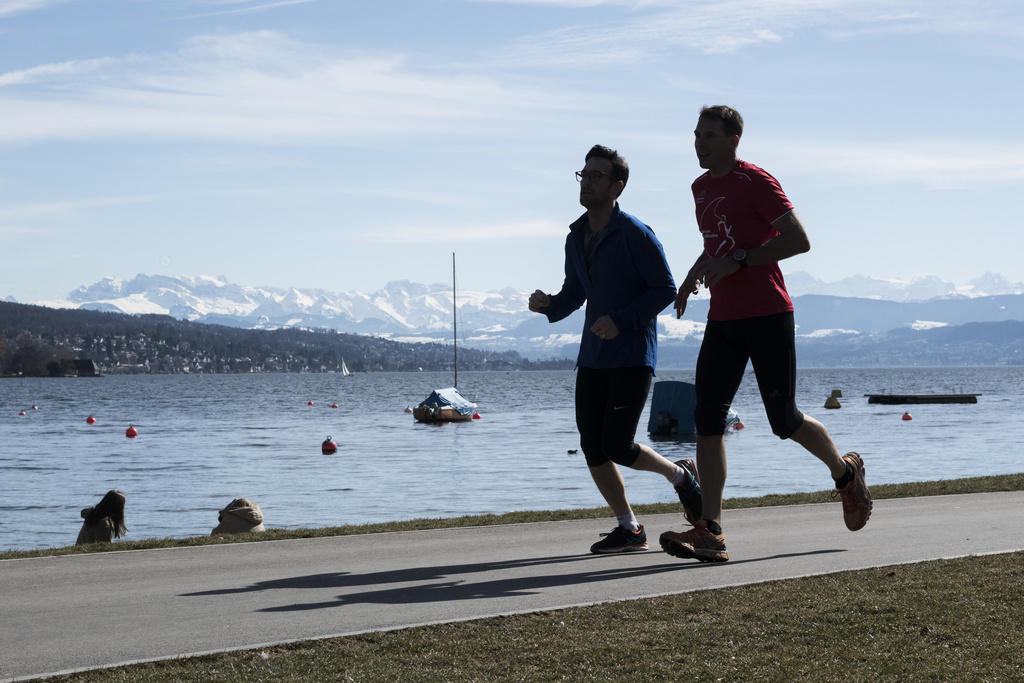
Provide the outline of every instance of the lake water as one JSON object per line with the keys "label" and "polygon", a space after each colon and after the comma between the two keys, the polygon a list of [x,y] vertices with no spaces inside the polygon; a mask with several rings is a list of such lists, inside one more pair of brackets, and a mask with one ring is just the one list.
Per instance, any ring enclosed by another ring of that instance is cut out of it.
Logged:
{"label": "lake water", "polygon": [[[217,522],[217,512],[235,497],[248,497],[261,505],[268,527],[295,528],[506,512],[513,510],[598,507],[604,503],[590,479],[579,445],[573,417],[574,372],[460,373],[460,389],[478,404],[482,419],[460,424],[419,425],[404,410],[451,381],[446,373],[239,375],[112,376],[94,379],[0,379],[0,551],[73,545],[81,524],[80,509],[96,503],[111,487],[126,492],[128,539],[206,535]],[[1024,441],[1024,367],[988,368],[802,370],[798,379],[799,407],[826,424],[841,451],[856,450],[864,456],[869,485],[1024,472],[1020,446]],[[752,376],[745,380],[734,405],[747,428],[726,435],[729,464],[726,497],[822,490],[831,485],[827,469],[798,446],[772,436]],[[976,405],[869,406],[866,393],[957,393],[982,393]],[[676,500],[671,487],[657,474],[624,470],[629,498],[634,504]],[[651,441],[644,413],[637,437],[671,459],[694,456],[694,444],[689,440]],[[844,392],[839,411],[822,408],[834,388]],[[323,456],[319,445],[329,435],[340,445],[337,454]],[[665,372],[655,380],[692,380],[692,372]],[[124,437],[130,423],[140,431],[135,440]],[[900,419],[909,409],[913,420]]]}

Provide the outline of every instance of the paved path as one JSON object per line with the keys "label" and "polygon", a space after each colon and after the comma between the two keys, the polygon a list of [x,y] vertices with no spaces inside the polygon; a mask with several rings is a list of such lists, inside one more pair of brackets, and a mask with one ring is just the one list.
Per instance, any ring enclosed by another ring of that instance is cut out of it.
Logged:
{"label": "paved path", "polygon": [[0,561],[0,679],[7,680],[134,661],[264,645],[273,643],[636,598],[908,562],[1024,549],[1024,492],[877,501],[869,526],[855,534],[844,530],[839,503],[726,512],[730,563],[710,565],[677,560],[661,552],[656,541],[661,532],[682,523],[679,514],[645,517],[652,551],[612,556],[590,556],[589,545],[615,524],[607,519],[328,538]]}

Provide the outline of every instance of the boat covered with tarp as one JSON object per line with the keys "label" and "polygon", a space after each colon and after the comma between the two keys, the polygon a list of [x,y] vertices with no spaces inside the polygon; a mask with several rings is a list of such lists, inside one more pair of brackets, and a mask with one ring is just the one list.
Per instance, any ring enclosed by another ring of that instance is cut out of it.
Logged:
{"label": "boat covered with tarp", "polygon": [[415,419],[420,422],[446,422],[471,420],[477,406],[461,395],[455,387],[442,389],[434,390],[425,400],[413,408],[413,414]]}

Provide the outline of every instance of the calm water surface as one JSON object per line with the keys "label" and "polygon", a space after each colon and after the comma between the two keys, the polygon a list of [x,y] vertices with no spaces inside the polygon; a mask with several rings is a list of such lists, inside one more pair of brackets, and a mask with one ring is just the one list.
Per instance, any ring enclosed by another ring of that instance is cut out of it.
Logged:
{"label": "calm water surface", "polygon": [[[447,374],[271,375],[116,376],[94,379],[0,379],[0,551],[73,545],[81,524],[80,509],[96,503],[111,487],[126,492],[128,539],[205,535],[217,524],[217,511],[235,497],[248,497],[261,505],[268,527],[297,528],[538,509],[595,507],[603,505],[585,466],[573,423],[573,372],[460,373],[460,388],[479,405],[482,420],[441,426],[416,424],[403,410],[451,381]],[[865,370],[803,370],[799,378],[799,407],[825,423],[841,450],[857,450],[864,456],[869,484],[930,480],[1024,471],[1019,445],[1024,442],[1024,367]],[[745,381],[734,405],[747,427],[726,437],[730,463],[726,497],[822,490],[830,485],[827,469],[798,446],[772,436],[751,376]],[[868,406],[865,393],[951,393],[981,393],[977,405]],[[658,475],[625,470],[626,488],[632,503],[675,501],[671,487]],[[692,457],[695,445],[689,440],[650,441],[645,412],[637,437],[669,458]],[[843,390],[842,409],[826,410],[822,405],[833,389]],[[340,447],[336,455],[321,455],[320,444],[330,434]],[[657,380],[692,380],[692,372],[661,372]],[[137,439],[127,439],[123,433],[130,423],[140,431]],[[914,420],[900,419],[908,409]]]}

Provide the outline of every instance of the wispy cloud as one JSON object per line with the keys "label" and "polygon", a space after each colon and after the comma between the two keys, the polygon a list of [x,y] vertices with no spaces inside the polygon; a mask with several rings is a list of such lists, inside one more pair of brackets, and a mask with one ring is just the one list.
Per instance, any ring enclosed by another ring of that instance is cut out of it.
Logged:
{"label": "wispy cloud", "polygon": [[249,14],[277,9],[291,6],[316,2],[320,0],[193,0],[187,3],[188,7],[198,6],[202,8],[215,8],[208,11],[199,11],[192,17],[222,16],[226,15]]}
{"label": "wispy cloud", "polygon": [[648,4],[640,0],[468,0],[472,2],[500,4],[548,6],[557,7],[580,8],[593,7],[605,5],[637,5]]}
{"label": "wispy cloud", "polygon": [[65,2],[68,0],[0,0],[0,17],[11,15],[18,13],[41,9],[47,6]]}
{"label": "wispy cloud", "polygon": [[[612,21],[602,22],[600,18],[524,38],[498,53],[500,59],[520,64],[579,66],[591,66],[597,63],[641,63],[678,49],[690,50],[707,55],[728,54],[759,45],[777,43],[794,38],[802,31],[816,30],[838,39],[845,35],[890,33],[894,31],[943,34],[958,33],[1006,35],[1007,21],[1000,21],[1020,12],[1013,7],[997,2],[980,15],[976,4],[963,0],[902,0],[896,4],[888,0],[651,0],[574,2],[570,0],[476,0],[483,2],[503,2],[585,8],[606,5],[624,5],[630,8],[630,19],[623,21],[620,14]],[[1011,23],[1020,30],[1019,21]]]}
{"label": "wispy cloud", "polygon": [[52,83],[74,77],[79,77],[105,68],[123,64],[125,60],[103,59],[71,61],[60,63],[43,65],[27,69],[0,74],[0,88],[16,85],[26,85],[34,83],[47,82]]}
{"label": "wispy cloud", "polygon": [[1024,144],[1010,142],[998,144],[975,142],[952,142],[948,140],[922,140],[910,142],[895,142],[881,146],[852,142],[831,140],[816,142],[798,142],[758,144],[758,151],[785,159],[790,170],[824,178],[834,175],[837,183],[858,183],[866,186],[917,183],[934,190],[951,190],[992,186],[1020,185],[1024,178]]}
{"label": "wispy cloud", "polygon": [[35,238],[39,236],[52,234],[58,231],[56,229],[43,226],[30,226],[19,224],[6,224],[0,223],[0,243],[11,242],[27,237]]}
{"label": "wispy cloud", "polygon": [[354,54],[323,46],[295,42],[276,32],[263,31],[226,36],[210,36],[193,39],[177,53],[53,64],[0,75],[0,101],[5,111],[5,125],[0,131],[0,142],[55,139],[85,139],[108,136],[202,139],[227,141],[354,144],[398,133],[494,131],[503,125],[526,125],[543,114],[569,107],[564,92],[547,92],[528,83],[504,82],[470,69],[453,72],[414,68],[399,54]]}
{"label": "wispy cloud", "polygon": [[[422,222],[412,225],[405,223],[384,227],[370,231],[362,231],[357,234],[345,233],[344,240],[371,244],[423,244],[432,243],[455,244],[477,242],[494,242],[497,236],[518,241],[540,238],[563,237],[567,230],[566,225],[560,222],[545,220],[507,221],[502,223],[488,222],[486,229],[482,229],[479,221],[466,222],[461,224],[440,220],[436,222]],[[323,237],[338,237],[337,233]]]}
{"label": "wispy cloud", "polygon": [[[7,222],[29,220],[44,217],[63,216],[72,215],[86,209],[165,201],[182,195],[158,194],[138,195],[100,197],[86,200],[78,200],[34,203],[19,205],[8,205],[0,208],[0,222]],[[0,230],[7,230],[9,227],[0,227]]]}

